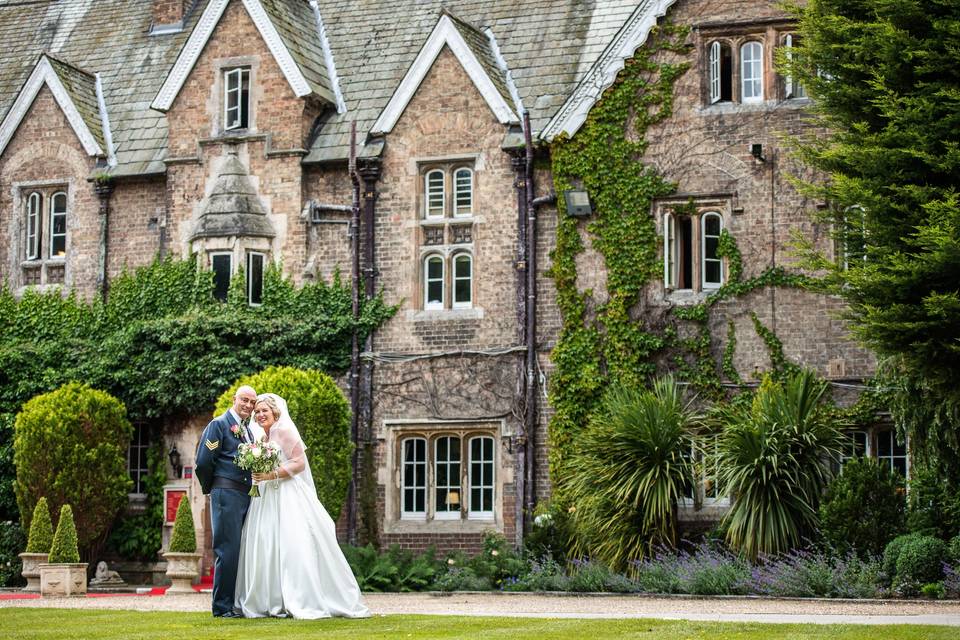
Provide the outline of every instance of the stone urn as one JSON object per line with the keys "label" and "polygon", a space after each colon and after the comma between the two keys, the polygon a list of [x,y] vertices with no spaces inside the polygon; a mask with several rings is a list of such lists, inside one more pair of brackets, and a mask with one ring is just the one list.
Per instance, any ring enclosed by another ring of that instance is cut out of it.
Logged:
{"label": "stone urn", "polygon": [[85,595],[87,591],[87,569],[88,563],[40,563],[39,567],[40,573],[40,591],[42,596],[66,596]]}
{"label": "stone urn", "polygon": [[196,553],[168,552],[162,554],[167,562],[166,576],[170,578],[172,582],[171,586],[167,589],[166,594],[182,594],[195,593],[192,584],[199,578],[199,567],[202,554]]}
{"label": "stone urn", "polygon": [[22,562],[22,571],[21,575],[27,580],[27,585],[21,590],[27,592],[40,592],[40,573],[39,564],[47,562],[48,557],[47,553],[25,553],[18,554]]}

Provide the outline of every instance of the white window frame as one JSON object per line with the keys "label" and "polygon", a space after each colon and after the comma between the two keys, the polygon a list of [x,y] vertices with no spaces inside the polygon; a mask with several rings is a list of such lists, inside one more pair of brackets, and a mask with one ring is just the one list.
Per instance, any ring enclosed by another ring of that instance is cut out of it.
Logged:
{"label": "white window frame", "polygon": [[[844,209],[841,220],[841,236],[839,244],[839,250],[841,254],[841,266],[843,271],[848,271],[850,268],[851,244],[854,239],[858,239],[862,262],[867,263],[866,238],[866,230],[865,209],[860,205],[852,205]],[[850,216],[851,212],[859,212],[860,220],[860,233],[859,238],[854,238],[851,233]]]}
{"label": "white window frame", "polygon": [[134,430],[128,447],[127,458],[127,471],[134,483],[131,491],[128,495],[133,498],[145,498],[147,494],[143,491],[136,491],[138,483],[143,488],[143,483],[150,472],[148,459],[145,463],[145,468],[139,465],[141,452],[150,448],[150,430],[148,424],[141,422],[133,423]]}
{"label": "white window frame", "polygon": [[228,260],[228,270],[229,278],[227,284],[227,291],[224,303],[229,296],[230,284],[232,283],[234,262],[232,252],[224,251],[216,251],[208,253],[210,270],[215,274],[214,263],[216,257],[225,256]]}
{"label": "white window frame", "polygon": [[[904,455],[893,455],[894,447],[897,446],[896,437],[896,430],[893,428],[885,429],[877,429],[875,436],[877,441],[877,446],[875,458],[880,462],[888,465],[892,472],[895,470],[894,460],[904,459],[904,480],[908,482],[910,470],[909,443],[909,439],[905,440],[904,445]],[[890,455],[880,455],[880,438],[889,434],[890,441]]]}
{"label": "white window frame", "polygon": [[[453,217],[469,217],[473,215],[474,211],[473,207],[474,193],[474,172],[468,167],[458,167],[453,172],[453,188],[454,192]],[[467,177],[466,190],[461,189],[460,177],[464,173]],[[461,205],[461,196],[465,196],[465,204]],[[465,207],[465,210],[461,211],[461,206]]]}
{"label": "white window frame", "polygon": [[[452,257],[451,264],[452,285],[451,290],[452,308],[457,309],[461,309],[472,308],[473,278],[473,258],[471,254],[467,252],[458,252]],[[465,300],[457,300],[457,283],[464,280],[468,282],[469,299]],[[458,263],[462,261],[466,261],[469,268],[469,275],[465,277],[458,275]]]}
{"label": "white window frame", "polygon": [[[785,75],[785,99],[800,99],[807,98],[805,87],[793,78],[792,74]],[[786,50],[786,57],[788,62],[792,62],[793,56],[794,36],[788,33],[784,38],[784,46]]]}
{"label": "white window frame", "polygon": [[[869,432],[865,430],[852,430],[844,432],[843,436],[849,438],[849,442],[844,442],[839,458],[839,463],[841,470],[849,461],[859,457],[870,457],[870,441]],[[857,454],[857,444],[856,440],[859,435],[862,438],[863,446],[862,456]]]}
{"label": "white window frame", "polygon": [[710,104],[714,104],[720,101],[722,96],[721,85],[721,43],[718,41],[713,41],[710,46],[709,59],[709,92]]}
{"label": "white window frame", "polygon": [[26,233],[26,260],[39,260],[41,257],[41,244],[43,221],[43,195],[39,192],[35,191],[30,193],[27,199],[25,227]]}
{"label": "white window frame", "polygon": [[[434,507],[434,519],[441,520],[458,520],[462,517],[461,512],[464,498],[463,491],[463,458],[462,454],[463,440],[458,434],[444,434],[433,439],[434,483],[432,494],[435,502]],[[440,489],[446,490],[448,494],[453,490],[457,492],[460,498],[457,509],[441,510],[440,505],[437,501],[437,494]],[[439,457],[439,442],[444,439],[457,441],[455,449],[448,444],[447,451],[447,459],[442,461]],[[447,469],[447,484],[440,485],[440,465],[445,465]],[[450,467],[455,464],[458,468],[458,473],[454,476],[456,484],[451,484]],[[453,461],[450,454],[455,450],[457,455],[457,460]]]}
{"label": "white window frame", "polygon": [[[401,455],[400,466],[401,477],[400,488],[400,514],[402,520],[426,520],[428,493],[430,483],[427,471],[427,457],[428,443],[425,437],[404,437],[400,446]],[[416,507],[416,492],[423,491],[423,510],[407,510],[406,497],[408,488],[414,492],[413,506]],[[416,467],[422,467],[423,484],[408,486],[406,480],[408,466],[412,466],[414,470],[413,474],[416,479]],[[414,444],[414,458],[413,462],[408,462],[406,457],[408,443]],[[423,456],[422,460],[416,458],[416,442],[423,443]]]}
{"label": "white window frame", "polygon": [[[424,217],[427,219],[441,219],[445,217],[446,201],[446,177],[445,172],[441,169],[430,169],[424,175]],[[439,174],[439,191],[436,190],[436,183],[431,187],[431,177]]]}
{"label": "white window frame", "polygon": [[676,233],[676,223],[675,218],[671,212],[664,212],[662,217],[663,223],[664,255],[663,269],[664,267],[664,287],[669,290],[676,289],[676,257],[675,253]]}
{"label": "white window frame", "polygon": [[[491,435],[476,435],[469,438],[467,444],[469,465],[467,471],[469,492],[468,505],[468,519],[477,520],[493,520],[496,502],[496,441]],[[489,460],[483,459],[479,461],[481,465],[481,476],[479,485],[474,483],[473,470],[474,461],[473,452],[473,442],[481,440],[481,453],[484,448],[482,441],[487,440],[490,444],[490,450],[491,456]],[[490,502],[491,510],[482,510],[483,492],[489,490],[491,498]],[[477,488],[481,493],[481,509],[474,509],[473,492]],[[489,463],[490,477],[486,478],[483,469]]]}
{"label": "white window frame", "polygon": [[[49,210],[49,257],[52,259],[65,259],[67,247],[67,230],[68,200],[67,193],[63,191],[58,191],[51,195],[48,202]],[[63,253],[58,255],[54,253],[54,245],[57,239],[62,239],[63,245]],[[55,233],[56,221],[57,218],[63,218],[63,233]],[[62,210],[57,210],[57,204],[58,198],[62,200],[63,206]]]}
{"label": "white window frame", "polygon": [[[719,212],[713,211],[708,211],[699,214],[700,236],[700,281],[702,290],[712,290],[720,288],[724,282],[723,258],[718,255],[714,258],[707,258],[707,238],[716,238],[719,252],[719,243],[723,230],[723,217]],[[706,267],[708,262],[716,262],[719,266],[719,282],[714,283],[706,281],[707,275],[707,271]],[[719,222],[719,234],[707,236],[707,226],[706,221],[714,216]]]}
{"label": "white window frame", "polygon": [[[263,278],[267,265],[267,257],[265,253],[254,251],[248,251],[246,255],[246,291],[247,303],[249,306],[256,307],[262,306],[264,278]],[[253,302],[253,292],[254,284],[252,275],[253,271],[253,262],[254,258],[260,258],[261,263],[260,268],[260,280],[259,285],[261,302]]]}
{"label": "white window frame", "polygon": [[[423,308],[426,310],[441,310],[445,308],[446,295],[446,262],[441,254],[435,253],[431,253],[424,257],[423,262]],[[439,301],[431,301],[429,293],[430,287],[430,283],[440,282],[440,286],[441,296]],[[441,273],[439,278],[431,278],[430,273],[430,263],[434,260],[440,261],[441,269]]]}
{"label": "white window frame", "polygon": [[[237,67],[223,72],[224,91],[224,130],[228,131],[249,128],[251,112],[250,105],[250,67]],[[247,82],[247,96],[246,113],[248,121],[244,127],[242,122],[243,112],[243,86],[245,78]],[[231,107],[231,97],[235,97],[235,105]]]}
{"label": "white window frame", "polygon": [[[742,103],[762,102],[764,98],[764,59],[763,44],[755,39],[742,44],[740,48],[740,67],[741,71],[740,94]],[[748,50],[758,55],[747,57]],[[748,83],[751,88],[749,96],[747,91]],[[748,65],[751,73],[748,74]]]}

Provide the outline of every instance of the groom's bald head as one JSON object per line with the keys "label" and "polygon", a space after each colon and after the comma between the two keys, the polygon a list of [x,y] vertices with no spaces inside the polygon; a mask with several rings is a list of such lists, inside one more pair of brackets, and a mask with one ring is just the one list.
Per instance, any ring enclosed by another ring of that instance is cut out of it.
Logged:
{"label": "groom's bald head", "polygon": [[233,409],[239,415],[241,419],[246,419],[250,417],[256,402],[257,395],[255,391],[251,386],[243,385],[237,389],[234,396]]}

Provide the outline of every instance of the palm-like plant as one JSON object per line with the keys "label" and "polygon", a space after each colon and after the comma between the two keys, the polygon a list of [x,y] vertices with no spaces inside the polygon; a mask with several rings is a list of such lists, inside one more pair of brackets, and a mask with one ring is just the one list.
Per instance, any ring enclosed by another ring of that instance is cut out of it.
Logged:
{"label": "palm-like plant", "polygon": [[717,414],[725,428],[719,439],[717,451],[720,487],[735,500],[725,518],[727,542],[749,559],[785,552],[796,546],[804,534],[814,530],[819,499],[832,475],[832,462],[839,454],[841,427],[831,404],[824,401],[826,384],[810,371],[800,371],[781,384],[766,377],[749,405],[735,403],[718,408]]}
{"label": "palm-like plant", "polygon": [[652,391],[614,385],[608,392],[582,437],[580,451],[572,458],[567,485],[575,534],[572,552],[577,555],[587,555],[616,569],[624,569],[630,560],[639,559],[656,546],[675,543],[676,506],[692,479],[690,432],[697,419],[676,383],[669,377],[654,381]]}

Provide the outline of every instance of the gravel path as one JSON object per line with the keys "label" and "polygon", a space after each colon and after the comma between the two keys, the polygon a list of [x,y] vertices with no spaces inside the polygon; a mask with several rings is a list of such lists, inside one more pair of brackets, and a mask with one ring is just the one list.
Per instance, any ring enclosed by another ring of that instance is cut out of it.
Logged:
{"label": "gravel path", "polygon": [[[377,615],[410,614],[471,616],[557,617],[566,618],[648,618],[782,623],[921,624],[960,626],[960,602],[892,601],[854,601],[726,597],[712,598],[630,596],[610,595],[563,595],[476,593],[426,594],[369,594],[365,596],[371,611]],[[0,607],[41,607],[181,611],[210,611],[210,594],[165,596],[136,596],[124,595],[74,598],[0,599]]]}

